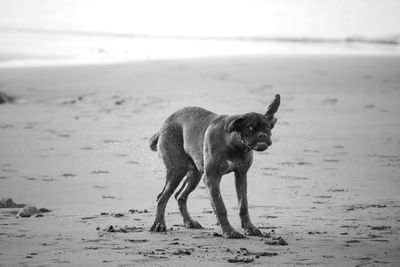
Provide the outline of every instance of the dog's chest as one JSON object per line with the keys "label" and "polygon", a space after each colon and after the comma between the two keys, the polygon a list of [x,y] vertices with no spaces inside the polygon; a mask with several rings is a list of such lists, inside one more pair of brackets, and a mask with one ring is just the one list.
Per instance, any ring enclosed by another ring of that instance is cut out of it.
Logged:
{"label": "dog's chest", "polygon": [[222,175],[233,171],[237,168],[237,164],[238,165],[236,161],[228,160],[224,160],[220,165],[220,172]]}

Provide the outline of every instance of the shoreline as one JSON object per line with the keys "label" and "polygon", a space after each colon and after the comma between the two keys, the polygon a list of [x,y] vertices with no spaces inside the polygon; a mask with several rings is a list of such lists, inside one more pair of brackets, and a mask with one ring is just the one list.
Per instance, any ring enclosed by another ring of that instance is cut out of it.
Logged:
{"label": "shoreline", "polygon": [[[210,60],[220,60],[236,58],[238,59],[243,58],[265,59],[266,58],[305,58],[309,57],[314,58],[393,58],[399,58],[400,54],[392,53],[335,53],[329,54],[317,53],[313,54],[305,53],[278,53],[276,54],[272,54],[226,55],[215,55],[201,56],[181,57],[139,58],[134,59],[130,58],[122,59],[104,59],[84,60],[82,59],[58,60],[56,56],[52,59],[45,59],[53,57],[30,56],[22,54],[8,55],[10,54],[2,55],[0,53],[0,70],[4,70],[38,68],[49,68],[72,67],[82,67],[116,65],[141,64],[163,62],[195,61]],[[2,60],[3,57],[7,60]]]}
{"label": "shoreline", "polygon": [[340,56],[400,56],[400,44],[388,44],[389,40],[379,44],[378,37],[372,42],[367,42],[361,37],[352,37],[341,39],[335,39],[292,37],[200,37],[136,35],[121,37],[112,35],[84,34],[76,34],[73,30],[70,34],[57,31],[16,31],[0,29],[0,37],[3,41],[0,45],[0,68],[50,66],[97,64],[120,63],[135,61],[180,60],[219,57],[260,56],[321,56],[325,55]]}

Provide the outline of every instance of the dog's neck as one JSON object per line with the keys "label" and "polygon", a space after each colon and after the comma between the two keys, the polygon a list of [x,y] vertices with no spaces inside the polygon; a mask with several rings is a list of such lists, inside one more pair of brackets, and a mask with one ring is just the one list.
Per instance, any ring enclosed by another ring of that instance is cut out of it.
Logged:
{"label": "dog's neck", "polygon": [[229,139],[227,143],[229,144],[228,146],[233,150],[244,153],[247,153],[252,150],[244,141],[240,133],[236,131],[232,131],[228,136],[228,140]]}

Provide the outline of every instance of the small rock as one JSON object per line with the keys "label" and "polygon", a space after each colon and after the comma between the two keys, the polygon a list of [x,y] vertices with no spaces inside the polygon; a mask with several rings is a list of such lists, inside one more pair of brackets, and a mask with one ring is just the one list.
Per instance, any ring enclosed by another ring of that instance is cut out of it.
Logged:
{"label": "small rock", "polygon": [[50,212],[50,210],[45,208],[39,208],[39,212],[44,213]]}
{"label": "small rock", "polygon": [[10,198],[4,198],[0,200],[0,208],[16,208],[21,207],[21,208],[25,206],[24,204],[17,204]]}
{"label": "small rock", "polygon": [[120,105],[124,103],[125,101],[125,99],[121,99],[123,100],[119,100],[115,102],[115,105]]}
{"label": "small rock", "polygon": [[0,104],[12,103],[15,102],[15,98],[10,96],[5,93],[0,91]]}
{"label": "small rock", "polygon": [[[41,208],[39,209],[34,206],[26,206],[17,213],[16,217],[30,217],[35,214],[41,213],[50,212],[50,210],[43,208]],[[40,217],[39,215],[38,217]]]}
{"label": "small rock", "polygon": [[38,211],[40,210],[33,206],[27,206],[25,207],[19,211],[17,215],[15,216],[18,217],[31,217],[31,215],[36,214],[41,212]]}
{"label": "small rock", "polygon": [[263,243],[270,245],[281,246],[285,246],[289,244],[281,237],[276,237],[271,240],[267,240]]}

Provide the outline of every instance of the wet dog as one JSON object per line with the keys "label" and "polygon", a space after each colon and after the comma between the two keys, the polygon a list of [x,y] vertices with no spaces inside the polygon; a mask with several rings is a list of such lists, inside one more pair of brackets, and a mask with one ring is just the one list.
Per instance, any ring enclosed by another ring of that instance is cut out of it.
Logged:
{"label": "wet dog", "polygon": [[168,117],[160,129],[150,140],[150,148],[154,151],[159,151],[166,168],[166,183],[162,191],[157,198],[156,218],[149,230],[154,231],[166,231],[166,227],[164,215],[167,202],[183,179],[185,180],[175,195],[186,228],[202,228],[202,226],[189,215],[186,204],[189,194],[196,188],[202,177],[205,184],[216,216],[224,237],[231,238],[240,238],[245,237],[233,228],[228,221],[226,209],[220,191],[220,182],[222,176],[233,171],[235,178],[235,183],[239,205],[241,224],[247,235],[262,235],[259,229],[254,226],[249,217],[247,197],[247,172],[252,163],[253,151],[264,151],[272,144],[271,137],[271,131],[277,120],[274,115],[278,110],[280,103],[280,97],[278,93],[265,114],[261,114],[253,112],[235,116],[218,115],[199,107],[187,107],[177,111]]}

